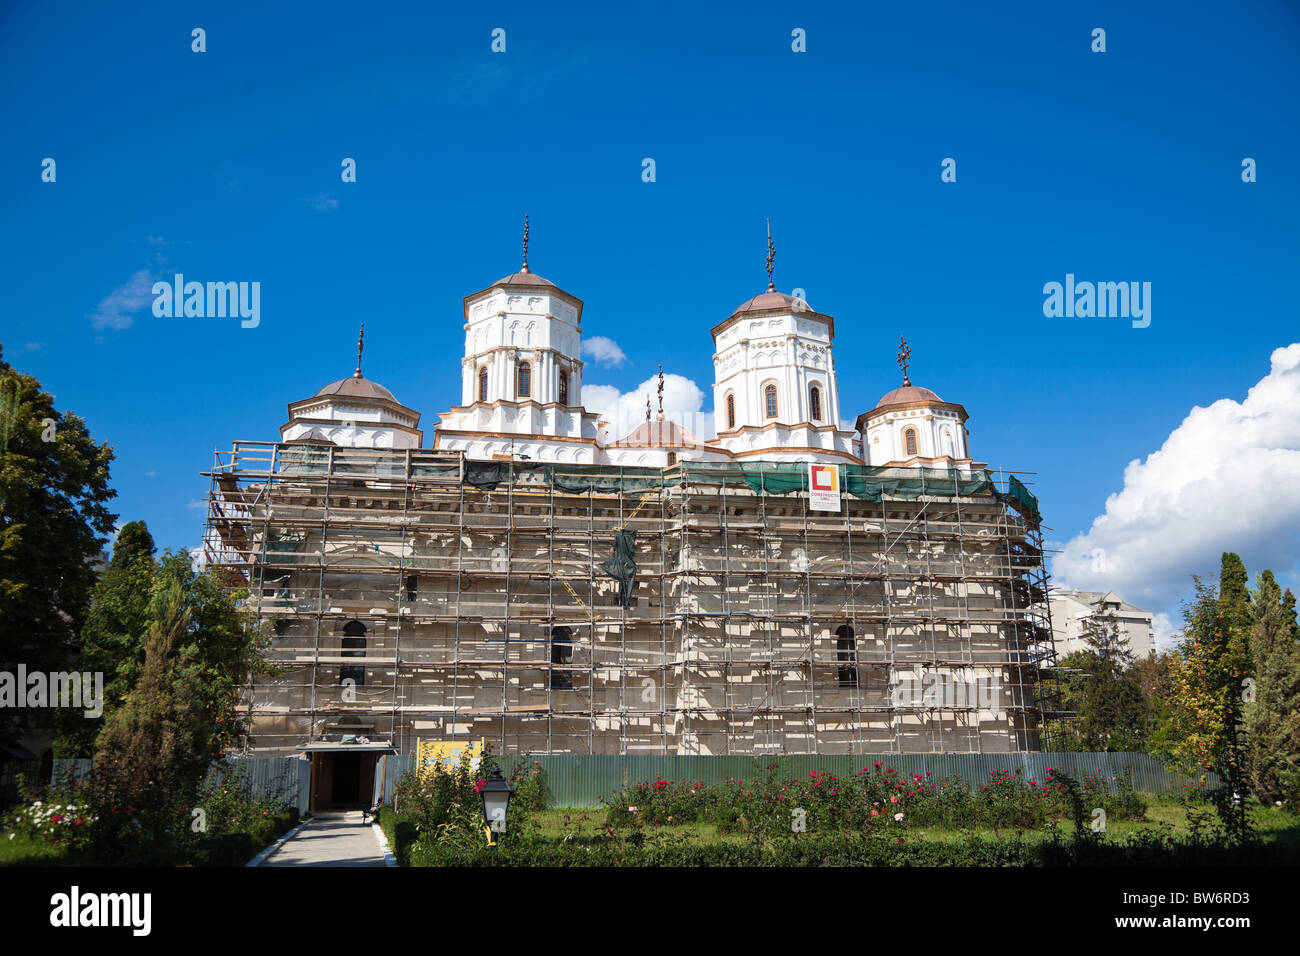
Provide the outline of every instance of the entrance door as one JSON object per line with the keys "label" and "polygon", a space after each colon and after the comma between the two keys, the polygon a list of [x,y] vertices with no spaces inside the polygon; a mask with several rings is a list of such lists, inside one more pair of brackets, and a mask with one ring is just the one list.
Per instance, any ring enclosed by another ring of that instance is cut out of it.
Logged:
{"label": "entrance door", "polygon": [[336,807],[358,807],[361,802],[361,754],[333,754],[333,777],[330,803]]}

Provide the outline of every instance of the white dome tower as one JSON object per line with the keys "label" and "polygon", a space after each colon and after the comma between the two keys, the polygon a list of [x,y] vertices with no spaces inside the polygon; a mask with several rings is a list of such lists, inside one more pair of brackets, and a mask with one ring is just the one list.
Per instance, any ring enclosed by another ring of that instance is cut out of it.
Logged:
{"label": "white dome tower", "polygon": [[462,404],[443,414],[435,436],[434,448],[464,450],[470,457],[483,459],[512,454],[548,461],[594,462],[600,422],[580,405],[583,365],[580,357],[582,301],[529,270],[527,259],[529,222],[525,216],[524,259],[521,269],[464,298],[465,355],[462,361]]}
{"label": "white dome tower", "polygon": [[767,270],[769,279],[767,291],[745,302],[711,331],[715,342],[714,412],[718,436],[711,442],[738,458],[755,457],[769,460],[856,461],[854,432],[839,428],[838,388],[832,352],[834,317],[817,313],[804,300],[775,291],[772,276],[775,249],[769,233]]}
{"label": "white dome tower", "polygon": [[900,338],[899,364],[903,371],[903,385],[883,395],[874,409],[857,417],[857,427],[862,437],[864,462],[868,465],[952,467],[964,471],[983,465],[971,462],[966,424],[968,415],[963,405],[946,402],[930,389],[913,386],[907,372],[911,351],[905,340]]}
{"label": "white dome tower", "polygon": [[327,384],[312,397],[290,403],[288,407],[289,420],[280,428],[282,442],[319,443],[350,447],[398,448],[421,448],[423,435],[419,427],[421,413],[401,404],[388,389],[362,376],[361,370],[364,330],[363,324],[357,345],[357,367],[352,376]]}

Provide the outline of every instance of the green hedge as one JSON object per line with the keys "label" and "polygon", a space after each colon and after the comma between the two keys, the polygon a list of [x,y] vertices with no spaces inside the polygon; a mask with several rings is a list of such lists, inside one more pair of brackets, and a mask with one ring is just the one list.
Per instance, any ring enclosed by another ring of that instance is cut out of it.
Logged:
{"label": "green hedge", "polygon": [[382,806],[379,811],[377,820],[386,837],[390,848],[399,866],[410,866],[410,851],[419,836],[415,822],[395,813],[390,806]]}
{"label": "green hedge", "polygon": [[1296,865],[1294,850],[1273,843],[1229,847],[1191,840],[1172,840],[1154,833],[1143,833],[1115,842],[1088,839],[1035,842],[988,840],[974,837],[952,842],[886,840],[878,838],[792,839],[762,848],[752,843],[722,843],[641,847],[610,841],[558,845],[538,842],[502,845],[499,849],[465,849],[422,840],[409,850],[411,866],[684,867],[921,866],[1033,867],[1048,866],[1176,866]]}

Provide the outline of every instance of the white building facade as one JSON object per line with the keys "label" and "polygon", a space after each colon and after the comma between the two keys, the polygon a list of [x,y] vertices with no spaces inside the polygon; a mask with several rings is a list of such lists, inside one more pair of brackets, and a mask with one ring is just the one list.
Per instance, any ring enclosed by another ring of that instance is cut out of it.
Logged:
{"label": "white building facade", "polygon": [[1050,600],[1053,629],[1057,652],[1061,656],[1089,649],[1084,639],[1086,620],[1096,613],[1114,618],[1121,636],[1127,640],[1129,649],[1135,660],[1156,654],[1153,627],[1153,614],[1126,602],[1114,592],[1097,592],[1068,590],[1055,593]]}

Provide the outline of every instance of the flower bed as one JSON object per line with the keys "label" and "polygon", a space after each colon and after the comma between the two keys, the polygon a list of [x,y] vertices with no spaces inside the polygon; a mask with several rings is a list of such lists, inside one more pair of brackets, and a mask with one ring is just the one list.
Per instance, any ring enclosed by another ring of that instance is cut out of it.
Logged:
{"label": "flower bed", "polygon": [[780,830],[811,833],[844,832],[879,833],[911,826],[1024,830],[1040,827],[1051,820],[1075,819],[1081,813],[1091,819],[1098,808],[1113,820],[1141,820],[1145,815],[1147,803],[1126,778],[1085,775],[1080,779],[1061,768],[1049,768],[1042,780],[1024,778],[1019,772],[1010,768],[992,771],[988,780],[974,788],[956,775],[938,781],[928,773],[903,774],[877,761],[846,780],[820,771],[809,771],[804,779],[780,780],[778,763],[770,766],[766,780],[730,780],[719,787],[688,781],[661,780],[639,783],[607,799],[607,825],[617,828],[641,824],[659,826],[696,822],[715,823],[721,832],[774,832]]}

